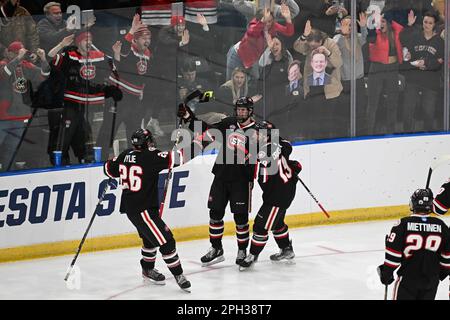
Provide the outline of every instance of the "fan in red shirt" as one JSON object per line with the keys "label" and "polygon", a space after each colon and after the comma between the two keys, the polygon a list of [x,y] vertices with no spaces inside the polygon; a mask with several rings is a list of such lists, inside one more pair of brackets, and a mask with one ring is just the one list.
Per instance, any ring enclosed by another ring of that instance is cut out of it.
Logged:
{"label": "fan in red shirt", "polygon": [[268,8],[259,11],[254,19],[250,22],[247,30],[243,38],[237,43],[231,47],[227,54],[227,68],[226,79],[230,80],[232,71],[237,67],[244,68],[251,73],[252,78],[257,79],[258,77],[258,61],[266,47],[266,35],[275,36],[280,33],[288,37],[294,35],[294,26],[292,23],[289,7],[286,5],[281,5],[281,13],[287,22],[285,26],[275,22],[272,12]]}

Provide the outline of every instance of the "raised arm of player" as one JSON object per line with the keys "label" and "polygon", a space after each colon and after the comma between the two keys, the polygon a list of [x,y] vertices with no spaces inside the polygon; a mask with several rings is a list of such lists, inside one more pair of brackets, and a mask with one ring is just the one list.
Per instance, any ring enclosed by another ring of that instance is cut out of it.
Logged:
{"label": "raised arm of player", "polygon": [[449,208],[450,208],[450,181],[443,184],[433,200],[433,210],[436,214],[443,215],[447,213]]}

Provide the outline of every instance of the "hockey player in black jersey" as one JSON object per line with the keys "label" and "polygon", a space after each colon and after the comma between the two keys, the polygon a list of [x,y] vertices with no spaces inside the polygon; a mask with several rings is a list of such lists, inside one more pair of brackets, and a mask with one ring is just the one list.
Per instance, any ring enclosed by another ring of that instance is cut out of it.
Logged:
{"label": "hockey player in black jersey", "polygon": [[179,257],[176,250],[176,243],[171,231],[159,215],[158,182],[159,172],[170,167],[182,164],[185,160],[182,150],[176,150],[169,152],[162,152],[155,148],[153,137],[150,131],[145,129],[139,129],[131,136],[132,149],[125,150],[115,159],[106,161],[104,165],[104,173],[111,178],[119,178],[123,189],[121,201],[120,212],[124,213],[137,229],[139,234],[143,241],[141,265],[144,280],[149,280],[157,284],[164,284],[165,276],[157,271],[154,267],[158,247],[167,266],[175,278],[178,285],[184,290],[189,291],[191,286],[190,282],[185,278]]}
{"label": "hockey player in black jersey", "polygon": [[[250,163],[250,135],[249,130],[254,131],[255,122],[253,118],[253,100],[249,97],[240,97],[235,104],[235,116],[226,118],[218,123],[209,125],[197,119],[189,107],[183,104],[179,105],[178,117],[182,118],[184,122],[189,123],[189,129],[198,134],[198,138],[205,145],[212,142],[216,143],[220,140],[221,144],[212,172],[215,176],[209,193],[208,204],[210,221],[209,226],[210,242],[212,246],[209,250],[201,259],[202,265],[206,266],[224,261],[222,242],[224,227],[223,219],[228,201],[235,220],[238,251],[236,261],[237,265],[245,259],[250,237],[248,220],[255,165]],[[201,124],[201,132],[195,132],[195,124]]]}
{"label": "hockey player in black jersey", "polygon": [[[440,189],[435,197],[433,201],[433,212],[439,215],[443,215],[447,213],[449,208],[450,208],[450,179],[440,187]],[[450,287],[449,289],[449,299],[450,297]]]}
{"label": "hockey player in black jersey", "polygon": [[450,178],[449,181],[448,181],[442,185],[436,196],[433,201],[433,212],[439,215],[443,215],[447,213],[449,208],[450,208]]}
{"label": "hockey player in black jersey", "polygon": [[434,300],[439,282],[447,277],[450,269],[450,231],[444,222],[438,218],[429,216],[432,210],[433,195],[431,189],[418,189],[411,195],[410,204],[411,215],[400,220],[386,237],[385,263],[379,266],[380,281],[387,286],[394,281],[393,272],[398,268],[397,274],[398,278],[395,284],[393,295],[393,300]]}
{"label": "hockey player in black jersey", "polygon": [[256,172],[258,173],[258,182],[263,192],[263,203],[256,216],[253,226],[253,234],[249,254],[240,264],[240,271],[244,270],[250,267],[255,262],[265,246],[268,239],[268,232],[271,231],[277,244],[280,249],[279,253],[271,255],[270,259],[275,262],[284,260],[291,261],[295,256],[289,234],[288,227],[284,221],[286,211],[291,204],[295,196],[296,191],[297,175],[301,171],[302,167],[300,163],[294,160],[288,160],[292,151],[292,147],[288,140],[280,139],[277,134],[276,139],[272,139],[272,135],[277,131],[273,124],[267,121],[256,124],[257,131],[257,135],[261,149],[258,153],[258,164]]}

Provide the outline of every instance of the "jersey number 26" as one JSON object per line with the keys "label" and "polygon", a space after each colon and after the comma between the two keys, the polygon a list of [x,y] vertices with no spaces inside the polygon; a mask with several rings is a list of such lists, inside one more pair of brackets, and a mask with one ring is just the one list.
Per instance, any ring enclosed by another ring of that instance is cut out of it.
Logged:
{"label": "jersey number 26", "polygon": [[119,167],[120,177],[121,183],[124,189],[128,189],[133,192],[139,192],[142,186],[142,181],[141,177],[143,173],[143,171],[142,167],[134,165],[129,167],[129,168],[126,166],[122,164]]}

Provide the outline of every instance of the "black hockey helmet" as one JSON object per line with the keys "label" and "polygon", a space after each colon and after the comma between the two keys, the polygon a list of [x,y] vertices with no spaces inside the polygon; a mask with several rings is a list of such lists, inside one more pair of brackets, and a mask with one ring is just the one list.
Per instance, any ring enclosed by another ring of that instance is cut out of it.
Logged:
{"label": "black hockey helmet", "polygon": [[410,204],[410,210],[414,212],[429,213],[432,211],[433,203],[432,205],[433,199],[433,195],[432,190],[428,188],[429,189],[418,189],[411,195],[409,206]]}
{"label": "black hockey helmet", "polygon": [[259,130],[262,129],[270,130],[271,129],[276,129],[275,125],[268,121],[264,120],[255,124],[255,128]]}
{"label": "black hockey helmet", "polygon": [[258,130],[258,136],[261,137],[267,137],[267,140],[270,141],[272,136],[272,131],[273,129],[277,130],[277,129],[274,124],[268,121],[264,120],[255,124],[255,129]]}
{"label": "black hockey helmet", "polygon": [[[252,98],[250,97],[244,96],[239,98],[238,98],[235,104],[235,115],[238,119],[239,122],[244,122],[250,117],[253,115],[253,108],[254,103]],[[237,116],[237,108],[246,108],[248,111],[248,117],[244,119]]]}
{"label": "black hockey helmet", "polygon": [[238,98],[235,104],[235,108],[239,108],[238,107],[242,108],[246,108],[250,110],[253,110],[253,107],[254,103],[252,98],[251,97],[243,96],[239,98]]}
{"label": "black hockey helmet", "polygon": [[149,130],[145,129],[138,129],[133,133],[131,138],[131,142],[134,147],[138,149],[143,149],[148,148],[150,144],[154,144],[154,139],[152,134]]}

